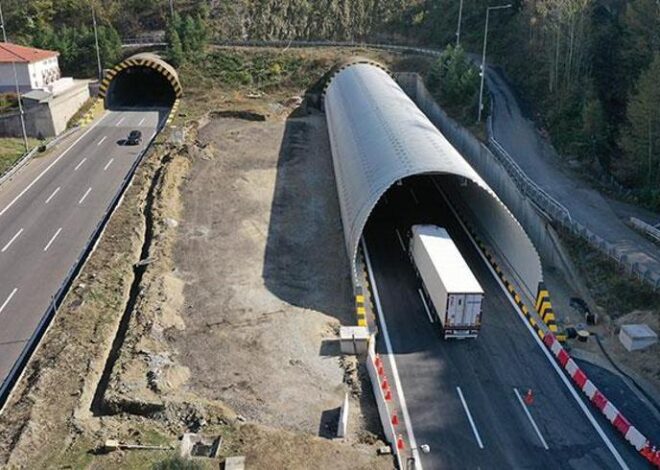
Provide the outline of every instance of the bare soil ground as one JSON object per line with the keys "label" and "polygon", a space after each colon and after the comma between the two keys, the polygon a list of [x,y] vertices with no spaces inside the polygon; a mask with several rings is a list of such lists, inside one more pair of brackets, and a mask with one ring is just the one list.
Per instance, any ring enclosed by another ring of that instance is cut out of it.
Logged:
{"label": "bare soil ground", "polygon": [[[213,119],[199,131],[200,146],[207,148],[207,157],[196,160],[183,192],[185,209],[175,253],[178,273],[185,282],[185,330],[170,337],[182,364],[189,368],[191,375],[186,387],[202,397],[224,401],[248,420],[311,434],[329,435],[335,430],[326,428],[348,389],[335,341],[339,324],[354,324],[350,270],[345,252],[325,120],[321,114],[315,114],[263,122],[226,118]],[[359,402],[355,400],[352,407],[357,419],[362,420]],[[366,414],[374,417],[375,410],[369,409]]]}

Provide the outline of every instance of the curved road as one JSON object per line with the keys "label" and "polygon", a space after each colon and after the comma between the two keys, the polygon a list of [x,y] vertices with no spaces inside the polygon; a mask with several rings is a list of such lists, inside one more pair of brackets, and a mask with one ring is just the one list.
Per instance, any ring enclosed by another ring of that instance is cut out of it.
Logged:
{"label": "curved road", "polygon": [[627,255],[630,261],[638,263],[643,273],[647,268],[660,275],[660,248],[630,227],[625,223],[632,215],[652,224],[660,223],[660,215],[608,199],[581,179],[561,169],[556,153],[550,144],[542,138],[533,122],[525,117],[512,90],[502,73],[495,67],[489,66],[486,81],[494,102],[492,117],[494,137],[531,179],[570,211],[571,217],[614,246]]}

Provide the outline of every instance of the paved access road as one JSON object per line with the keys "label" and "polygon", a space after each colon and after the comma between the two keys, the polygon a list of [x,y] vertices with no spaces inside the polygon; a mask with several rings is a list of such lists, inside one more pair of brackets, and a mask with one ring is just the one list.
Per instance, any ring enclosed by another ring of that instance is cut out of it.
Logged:
{"label": "paved access road", "polygon": [[[111,203],[120,186],[139,154],[167,116],[169,110],[160,108],[135,110],[109,111],[91,126],[80,133],[76,140],[61,149],[54,149],[47,156],[35,158],[11,180],[0,186],[0,378],[4,381],[27,341],[35,330],[71,267],[84,250],[91,235]],[[134,146],[121,145],[132,129],[140,129],[143,135],[143,144]]]}
{"label": "paved access road", "polygon": [[626,254],[631,262],[636,262],[642,270],[650,269],[660,274],[660,249],[649,240],[626,224],[630,216],[635,216],[653,225],[660,222],[660,215],[624,203],[611,200],[568,171],[564,171],[558,163],[559,159],[551,145],[543,138],[537,130],[534,123],[525,116],[512,90],[502,73],[497,68],[489,67],[486,77],[489,90],[493,98],[493,129],[494,137],[532,180],[568,209],[573,219],[579,222]]}
{"label": "paved access road", "polygon": [[[429,444],[432,452],[420,456],[424,469],[574,468],[579,469],[605,469],[622,468],[561,380],[459,224],[428,177],[420,177],[390,191],[373,213],[366,231],[366,241],[385,319],[380,325],[379,352],[385,355],[383,326],[387,327],[417,445]],[[431,324],[418,290],[421,285],[403,248],[407,237],[406,233],[412,223],[432,223],[446,227],[485,291],[482,332],[476,340],[442,341],[437,324]],[[644,468],[644,463],[629,445],[616,436],[607,423],[600,425],[629,467]],[[516,389],[523,396],[531,387],[535,401],[527,408],[540,433],[539,437],[516,394]],[[469,423],[468,409],[475,426]]]}

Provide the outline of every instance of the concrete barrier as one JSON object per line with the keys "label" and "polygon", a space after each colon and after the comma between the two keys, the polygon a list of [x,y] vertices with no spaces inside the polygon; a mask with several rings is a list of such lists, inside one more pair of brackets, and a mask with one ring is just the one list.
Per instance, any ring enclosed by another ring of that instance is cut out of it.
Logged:
{"label": "concrete barrier", "polygon": [[393,420],[393,415],[385,393],[382,386],[383,380],[387,380],[383,373],[382,380],[377,367],[384,367],[377,365],[379,359],[375,351],[376,336],[372,335],[369,344],[366,364],[378,410],[379,415],[385,436],[386,440],[391,447],[396,457],[399,468],[403,468],[401,464],[401,458],[397,444],[397,436]]}

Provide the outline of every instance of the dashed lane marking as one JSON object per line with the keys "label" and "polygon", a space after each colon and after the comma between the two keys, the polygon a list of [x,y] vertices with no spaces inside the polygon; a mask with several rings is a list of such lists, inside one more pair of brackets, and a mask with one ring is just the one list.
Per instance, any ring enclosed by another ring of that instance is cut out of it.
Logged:
{"label": "dashed lane marking", "polygon": [[468,406],[461,389],[458,385],[456,389],[466,414],[474,435],[480,448],[483,450],[484,446]]}
{"label": "dashed lane marking", "polygon": [[11,245],[21,234],[24,230],[22,227],[8,242],[2,249],[1,252],[5,252]]}
{"label": "dashed lane marking", "polygon": [[523,409],[533,428],[545,450],[549,450],[548,445],[541,433],[527,406],[525,404],[517,388],[512,388],[519,402]]}
{"label": "dashed lane marking", "polygon": [[44,248],[43,250],[44,252],[47,251],[58,236],[62,230],[61,226],[55,233]]}
{"label": "dashed lane marking", "polygon": [[18,289],[16,288],[14,288],[7,298],[0,307],[0,314],[4,310],[11,300],[16,293]]}
{"label": "dashed lane marking", "polygon": [[46,199],[45,204],[48,204],[52,199],[59,191],[61,188],[62,187],[57,187],[50,196]]}
{"label": "dashed lane marking", "polygon": [[74,171],[77,171],[85,162],[87,160],[86,157],[82,159],[74,169]]}

